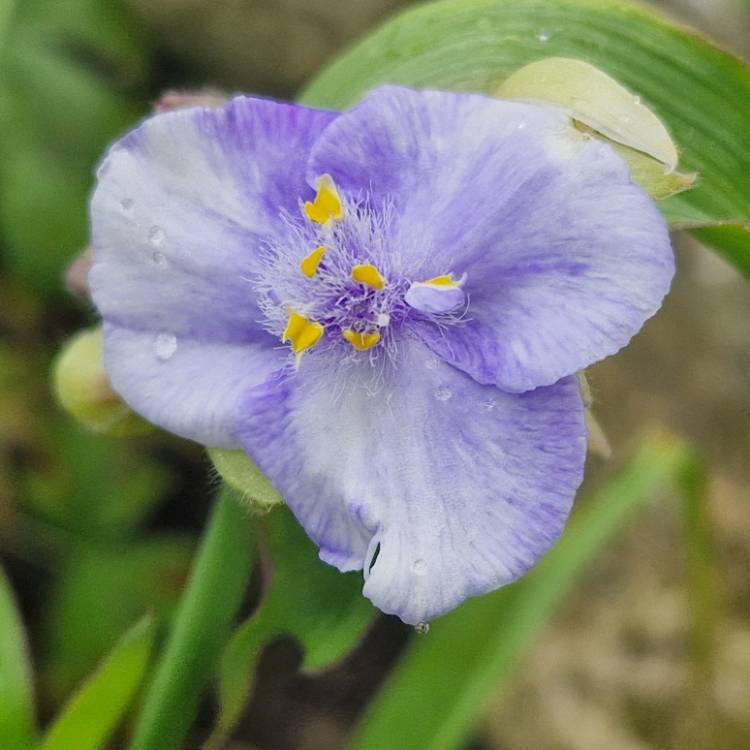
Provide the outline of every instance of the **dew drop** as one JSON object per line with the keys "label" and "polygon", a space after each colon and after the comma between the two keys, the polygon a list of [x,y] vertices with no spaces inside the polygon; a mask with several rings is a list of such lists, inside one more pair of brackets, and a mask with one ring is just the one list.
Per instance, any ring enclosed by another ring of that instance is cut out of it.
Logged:
{"label": "dew drop", "polygon": [[488,411],[494,410],[497,405],[497,401],[493,398],[489,398],[482,402],[482,406]]}
{"label": "dew drop", "polygon": [[131,198],[127,197],[120,200],[120,204],[123,210],[129,211],[133,208],[135,201]]}
{"label": "dew drop", "polygon": [[411,567],[412,571],[415,575],[424,575],[427,570],[427,564],[425,560],[421,559],[418,559],[413,562]]}
{"label": "dew drop", "polygon": [[154,251],[151,257],[154,265],[160,268],[166,268],[168,264],[167,258],[162,252],[158,251]]}
{"label": "dew drop", "polygon": [[376,320],[377,327],[383,328],[388,326],[390,322],[390,315],[386,313],[379,313]]}
{"label": "dew drop", "polygon": [[550,38],[548,33],[544,32],[540,32],[536,37],[538,41],[542,43],[546,43],[549,39]]}
{"label": "dew drop", "polygon": [[157,334],[154,340],[154,352],[157,358],[163,361],[169,360],[174,354],[177,348],[177,337],[173,334],[165,332]]}
{"label": "dew drop", "polygon": [[420,622],[414,626],[414,629],[418,635],[424,635],[429,632],[430,626],[428,622]]}
{"label": "dew drop", "polygon": [[517,124],[517,130],[522,130],[526,128],[526,122],[523,122],[523,121]]}
{"label": "dew drop", "polygon": [[450,399],[453,395],[451,390],[446,386],[440,386],[435,390],[434,394],[437,399],[441,401],[446,401]]}
{"label": "dew drop", "polygon": [[165,239],[165,232],[161,227],[157,226],[153,226],[149,229],[147,237],[150,244],[155,247],[160,247],[163,243]]}

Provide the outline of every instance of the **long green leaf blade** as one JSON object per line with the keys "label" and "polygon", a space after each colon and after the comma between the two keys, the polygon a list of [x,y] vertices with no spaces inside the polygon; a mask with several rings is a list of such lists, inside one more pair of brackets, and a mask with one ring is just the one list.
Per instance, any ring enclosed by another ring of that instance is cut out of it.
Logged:
{"label": "long green leaf blade", "polygon": [[23,626],[10,585],[3,571],[0,569],[0,737],[4,750],[27,750],[35,745],[35,738],[32,679],[27,647]]}
{"label": "long green leaf blade", "polygon": [[72,699],[50,729],[39,750],[101,750],[121,721],[145,675],[154,642],[155,629],[151,616],[142,619],[124,635],[107,659]]}
{"label": "long green leaf blade", "polygon": [[467,602],[452,613],[434,624],[430,633],[413,644],[372,705],[350,746],[351,750],[381,750],[397,743],[399,750],[450,750],[460,747],[470,735],[488,700],[507,679],[521,655],[550,614],[595,556],[623,525],[635,508],[676,475],[686,458],[686,452],[680,444],[666,439],[651,439],[645,443],[627,467],[598,494],[589,505],[574,518],[561,541],[526,579],[491,595]]}
{"label": "long green leaf blade", "polygon": [[[494,93],[504,79],[519,68],[541,58],[557,56],[582,59],[609,74],[635,94],[665,122],[682,153],[681,170],[700,174],[697,186],[660,204],[672,223],[694,226],[722,221],[750,227],[750,70],[740,61],[689,31],[677,26],[648,9],[616,0],[441,0],[399,14],[345,54],[313,81],[303,96],[303,102],[340,110],[356,102],[366,91],[382,83]],[[723,249],[727,256],[741,267],[750,264],[750,233],[716,227],[702,238]]]}
{"label": "long green leaf blade", "polygon": [[253,529],[246,508],[240,504],[234,492],[225,486],[219,493],[189,580],[179,606],[172,632],[154,678],[147,691],[131,745],[131,750],[178,750],[195,716],[202,691],[213,672],[229,634],[231,623],[241,603],[250,575],[255,549]]}

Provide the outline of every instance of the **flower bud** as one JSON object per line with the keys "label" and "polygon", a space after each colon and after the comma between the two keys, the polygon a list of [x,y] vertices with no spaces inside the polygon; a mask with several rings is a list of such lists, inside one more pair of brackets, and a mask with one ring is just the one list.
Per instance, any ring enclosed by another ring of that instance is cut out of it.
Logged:
{"label": "flower bud", "polygon": [[677,172],[678,150],[666,127],[650,108],[613,78],[587,62],[575,59],[553,57],[536,61],[517,70],[504,81],[496,92],[496,97],[556,105],[568,110],[574,127],[588,137],[595,137],[610,144],[629,165],[633,179],[657,201],[692,188],[698,175]]}
{"label": "flower bud", "polygon": [[53,364],[52,374],[53,386],[58,402],[63,408],[91,431],[113,436],[131,436],[143,434],[153,428],[133,412],[113,390],[104,367],[102,332],[100,326],[80,332],[67,342]]}
{"label": "flower bud", "polygon": [[251,459],[243,451],[208,448],[207,453],[220,477],[233,488],[242,494],[244,502],[257,512],[267,512],[277,505],[283,503],[282,497]]}
{"label": "flower bud", "polygon": [[90,298],[88,279],[88,274],[93,264],[93,248],[87,247],[84,251],[73,260],[67,268],[64,275],[64,280],[65,286],[68,292],[82,299],[87,300]]}
{"label": "flower bud", "polygon": [[218,108],[227,104],[228,98],[220,89],[207,88],[196,91],[183,91],[169,90],[163,93],[154,104],[154,112],[159,113],[192,107],[199,107]]}

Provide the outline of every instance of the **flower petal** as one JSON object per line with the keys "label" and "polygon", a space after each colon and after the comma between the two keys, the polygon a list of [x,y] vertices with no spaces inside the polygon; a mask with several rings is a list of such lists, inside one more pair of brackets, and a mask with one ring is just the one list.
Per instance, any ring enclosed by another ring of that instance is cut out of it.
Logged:
{"label": "flower petal", "polygon": [[421,342],[413,340],[399,346],[398,361],[379,390],[372,390],[372,369],[366,357],[332,382],[330,354],[312,353],[294,378],[277,377],[255,390],[245,404],[240,437],[245,448],[279,490],[321,551],[321,558],[345,570],[364,567],[366,580],[364,592],[376,606],[412,625],[442,615],[469,596],[481,594],[514,580],[531,567],[559,536],[581,479],[585,452],[585,432],[581,399],[575,378],[519,396],[482,385],[435,357]]}
{"label": "flower petal", "polygon": [[113,146],[98,172],[99,182],[92,200],[91,215],[95,263],[90,278],[93,297],[104,319],[135,330],[158,330],[166,326],[178,335],[200,339],[230,341],[263,340],[266,336],[258,324],[260,315],[248,277],[255,271],[266,238],[282,231],[281,211],[299,212],[299,201],[313,194],[305,180],[305,167],[312,142],[336,114],[266,100],[238,97],[222,109],[189,109],[154,116]]}
{"label": "flower petal", "polygon": [[341,190],[351,194],[371,185],[375,202],[389,200],[398,216],[390,245],[404,257],[402,265],[417,281],[451,271],[468,276],[464,289],[469,299],[466,324],[442,329],[426,326],[422,335],[436,353],[481,382],[518,392],[549,384],[621,349],[659,307],[670,284],[675,267],[666,224],[647,194],[632,182],[626,165],[610,147],[571,131],[566,113],[555,108],[495,100],[479,96],[388,87],[377,90],[352,111],[341,116],[324,133],[313,148],[309,174],[330,173]]}
{"label": "flower petal", "polygon": [[134,331],[105,322],[104,329],[105,365],[113,386],[132,409],[149,421],[171,432],[211,447],[232,448],[240,447],[235,430],[241,404],[248,391],[282,366],[286,360],[286,353],[264,345],[243,343],[200,342],[165,332]]}

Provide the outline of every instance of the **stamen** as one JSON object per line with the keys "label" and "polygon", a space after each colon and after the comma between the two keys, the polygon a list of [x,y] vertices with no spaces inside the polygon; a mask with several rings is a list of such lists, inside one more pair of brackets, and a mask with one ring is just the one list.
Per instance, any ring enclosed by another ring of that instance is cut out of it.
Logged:
{"label": "stamen", "polygon": [[435,286],[454,288],[460,286],[460,282],[455,281],[452,273],[439,276],[437,276],[422,283]]}
{"label": "stamen", "polygon": [[379,332],[363,333],[355,331],[351,329],[344,329],[342,333],[343,338],[352,345],[355,350],[362,352],[369,350],[378,344],[381,340],[381,336]]}
{"label": "stamen", "polygon": [[466,304],[466,297],[462,288],[467,278],[466,273],[459,279],[455,281],[453,274],[451,273],[435,277],[424,282],[412,282],[404,297],[405,302],[411,307],[426,313],[442,314],[451,312]]}
{"label": "stamen", "polygon": [[352,268],[351,276],[354,281],[369,286],[377,291],[381,291],[385,285],[385,280],[376,267],[372,265],[367,264],[363,265],[357,265]]}
{"label": "stamen", "polygon": [[296,356],[297,366],[303,353],[317,344],[324,332],[323,326],[319,323],[315,321],[309,321],[302,316],[294,312],[290,312],[288,322],[282,336],[282,343],[290,342],[293,351]]}
{"label": "stamen", "polygon": [[343,204],[333,179],[330,175],[326,174],[317,179],[317,193],[313,202],[305,202],[303,211],[309,220],[322,225],[326,225],[335,220],[339,221],[344,217]]}
{"label": "stamen", "polygon": [[323,246],[319,246],[301,261],[300,268],[303,274],[308,278],[313,278],[317,272],[320,264],[326,252],[326,248]]}

